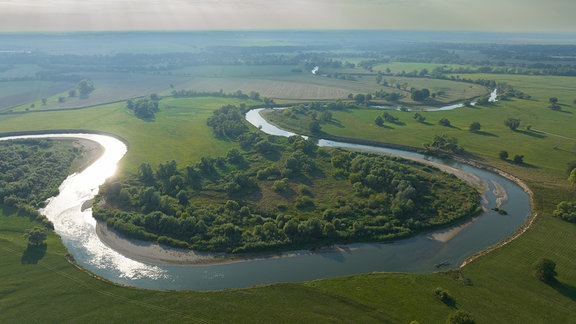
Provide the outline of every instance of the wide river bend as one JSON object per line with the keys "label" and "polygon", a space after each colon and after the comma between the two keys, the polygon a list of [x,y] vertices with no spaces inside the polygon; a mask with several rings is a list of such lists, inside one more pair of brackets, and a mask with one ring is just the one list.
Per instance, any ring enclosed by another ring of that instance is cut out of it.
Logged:
{"label": "wide river bend", "polygon": [[[513,182],[497,174],[463,164],[451,162],[451,166],[473,173],[488,186],[483,204],[487,211],[480,216],[459,226],[425,233],[406,239],[388,243],[359,244],[341,245],[319,251],[295,251],[264,257],[219,264],[193,265],[176,265],[154,264],[132,260],[112,249],[102,242],[96,234],[96,222],[92,216],[91,209],[81,210],[82,204],[96,195],[101,184],[115,172],[117,163],[127,151],[126,144],[111,136],[91,134],[69,133],[5,137],[0,140],[19,138],[81,138],[98,142],[105,148],[105,152],[99,160],[81,172],[70,176],[61,184],[59,196],[53,198],[42,211],[53,223],[63,242],[78,264],[94,274],[118,284],[149,289],[174,290],[214,290],[283,282],[299,282],[331,277],[383,271],[392,272],[434,272],[441,263],[441,269],[458,267],[466,258],[507,238],[523,224],[531,213],[529,195]],[[415,153],[382,148],[320,140],[319,145],[346,147],[411,157],[425,158]],[[260,110],[252,110],[247,115],[247,120],[267,133],[284,136],[292,135],[267,123],[259,114]],[[490,210],[499,204],[510,214],[502,215]]]}

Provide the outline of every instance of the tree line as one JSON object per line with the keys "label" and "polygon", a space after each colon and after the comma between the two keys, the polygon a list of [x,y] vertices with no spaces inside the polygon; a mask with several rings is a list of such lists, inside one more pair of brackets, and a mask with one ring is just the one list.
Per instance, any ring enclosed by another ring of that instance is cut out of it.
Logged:
{"label": "tree line", "polygon": [[44,206],[45,201],[59,193],[59,186],[69,174],[69,168],[74,160],[81,154],[79,148],[69,145],[55,144],[51,139],[25,139],[0,142],[0,202],[5,206],[16,209],[19,214],[40,222],[49,228],[53,227],[47,218],[39,213],[38,209]]}

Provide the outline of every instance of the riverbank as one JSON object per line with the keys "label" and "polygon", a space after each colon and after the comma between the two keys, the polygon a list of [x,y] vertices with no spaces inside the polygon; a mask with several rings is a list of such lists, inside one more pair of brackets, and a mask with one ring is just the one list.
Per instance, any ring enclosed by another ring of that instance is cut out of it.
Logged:
{"label": "riverbank", "polygon": [[336,246],[328,247],[315,251],[301,251],[250,253],[239,255],[232,255],[223,253],[200,252],[192,250],[180,249],[159,244],[155,242],[145,241],[126,237],[109,228],[104,222],[97,222],[96,227],[96,233],[99,239],[106,245],[112,249],[130,259],[137,261],[155,264],[172,265],[188,265],[227,264],[241,262],[289,257],[304,253],[318,253],[341,250],[343,248]]}
{"label": "riverbank", "polygon": [[106,245],[121,254],[133,260],[138,261],[157,264],[189,265],[198,264],[202,264],[223,263],[227,261],[225,257],[214,254],[197,252],[190,250],[179,249],[160,245],[158,243],[128,238],[112,230],[105,224],[101,222],[97,222],[96,227],[96,233],[100,240]]}

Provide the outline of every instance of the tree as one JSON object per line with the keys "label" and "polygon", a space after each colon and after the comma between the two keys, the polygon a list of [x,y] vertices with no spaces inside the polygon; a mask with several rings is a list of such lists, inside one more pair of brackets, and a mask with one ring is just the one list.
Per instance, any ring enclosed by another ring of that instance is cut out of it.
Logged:
{"label": "tree", "polygon": [[427,89],[417,90],[419,89],[413,89],[411,92],[411,99],[415,101],[423,101],[427,99],[430,95],[430,91]]}
{"label": "tree", "polygon": [[380,115],[376,117],[374,122],[375,122],[376,125],[382,127],[384,123],[384,120]]}
{"label": "tree", "polygon": [[500,159],[505,160],[507,160],[509,156],[509,153],[507,151],[503,150],[499,152],[499,155]]}
{"label": "tree", "polygon": [[576,168],[574,168],[570,173],[568,180],[571,185],[576,186]]}
{"label": "tree", "polygon": [[472,132],[476,132],[480,130],[481,128],[481,124],[479,122],[475,121],[470,124],[469,129]]}
{"label": "tree", "polygon": [[556,111],[561,109],[560,105],[558,103],[558,98],[556,97],[553,97],[549,98],[549,100],[550,105],[549,108]]}
{"label": "tree", "polygon": [[332,120],[332,113],[328,111],[325,111],[320,114],[320,121],[328,122],[328,121]]}
{"label": "tree", "polygon": [[419,113],[415,113],[413,117],[415,119],[420,122],[424,122],[426,118],[420,114]]}
{"label": "tree", "polygon": [[439,120],[438,123],[440,125],[448,127],[452,125],[451,124],[450,122],[447,118],[443,118]]}
{"label": "tree", "polygon": [[522,164],[523,162],[523,160],[524,156],[522,155],[515,155],[513,159],[513,162],[517,164]]}
{"label": "tree", "polygon": [[77,95],[77,90],[75,89],[73,89],[68,92],[68,96],[72,98],[72,97],[76,97]]}
{"label": "tree", "polygon": [[26,231],[24,235],[28,242],[29,247],[30,246],[37,246],[44,245],[47,235],[44,229],[43,229],[39,227],[33,227],[35,228]]}
{"label": "tree", "polygon": [[366,101],[366,96],[363,94],[356,94],[354,97],[355,102],[358,104],[364,104]]}
{"label": "tree", "polygon": [[135,115],[139,118],[144,119],[153,119],[155,114],[155,113],[159,111],[158,101],[152,100],[147,98],[143,98],[136,101],[131,100],[131,99],[127,101],[127,108],[133,110]]}
{"label": "tree", "polygon": [[319,122],[315,120],[309,124],[309,128],[310,132],[315,133],[319,133],[321,131],[321,127]]}
{"label": "tree", "polygon": [[509,118],[505,120],[504,124],[509,128],[512,130],[516,130],[519,126],[520,124],[520,120],[518,119],[513,118]]}
{"label": "tree", "polygon": [[435,135],[433,139],[432,143],[428,143],[424,145],[428,152],[432,153],[440,151],[459,154],[458,153],[463,153],[464,149],[458,145],[458,140],[454,137],[450,137],[445,134],[440,135]]}
{"label": "tree", "polygon": [[556,265],[554,261],[546,258],[541,258],[538,262],[534,264],[534,275],[537,279],[546,283],[550,283],[556,280],[555,277],[557,274],[555,270]]}
{"label": "tree", "polygon": [[450,324],[472,324],[476,323],[471,314],[468,312],[462,310],[458,310],[450,315],[445,323]]}
{"label": "tree", "polygon": [[42,101],[42,105],[46,105],[47,103],[47,98],[42,98],[41,101]]}
{"label": "tree", "polygon": [[554,216],[560,218],[565,221],[576,223],[576,202],[572,202],[562,201],[557,206],[553,213]]}
{"label": "tree", "polygon": [[95,87],[92,81],[91,80],[83,79],[77,84],[78,91],[81,97],[86,97],[95,90]]}

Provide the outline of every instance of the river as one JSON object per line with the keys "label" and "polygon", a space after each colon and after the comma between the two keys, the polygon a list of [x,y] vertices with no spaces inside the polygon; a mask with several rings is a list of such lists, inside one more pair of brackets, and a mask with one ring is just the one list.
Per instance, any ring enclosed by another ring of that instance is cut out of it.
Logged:
{"label": "river", "polygon": [[[372,108],[376,108],[388,110],[409,111],[424,111],[428,112],[441,111],[446,111],[453,110],[459,108],[465,107],[465,103],[458,103],[440,107],[436,107],[424,108],[412,109],[404,107],[386,106],[371,106]],[[491,103],[497,102],[498,90],[494,89],[489,95],[488,102]],[[471,102],[470,105],[474,106],[478,103],[474,102]]]}
{"label": "river", "polygon": [[[53,137],[82,138],[96,141],[106,148],[104,155],[95,163],[80,173],[74,174],[67,178],[60,187],[60,194],[50,200],[43,212],[54,224],[55,230],[62,238],[63,242],[78,264],[97,275],[118,284],[149,289],[176,290],[190,289],[197,290],[212,290],[243,287],[282,282],[296,282],[379,271],[408,272],[432,272],[438,269],[435,265],[442,264],[450,268],[456,267],[468,257],[505,239],[524,223],[531,213],[529,197],[518,185],[496,174],[466,165],[454,163],[450,165],[473,173],[485,181],[490,189],[484,194],[486,201],[482,205],[489,211],[460,226],[424,233],[411,238],[389,243],[339,245],[323,251],[295,251],[263,258],[223,264],[195,265],[173,265],[153,264],[131,260],[100,242],[95,230],[96,224],[89,209],[81,211],[82,203],[97,194],[99,186],[114,173],[117,164],[127,150],[124,143],[110,136],[87,134],[46,134],[20,137]],[[424,158],[415,153],[376,147],[364,146],[321,140],[319,145],[352,147],[390,154]],[[267,133],[274,133],[271,129],[280,130],[267,123],[260,116],[258,109],[247,113],[247,119]],[[503,199],[502,208],[508,211],[509,215],[500,215],[490,209],[496,206],[499,199]],[[507,193],[506,197],[501,196],[503,191]],[[286,132],[281,136],[286,136],[292,133]]]}

